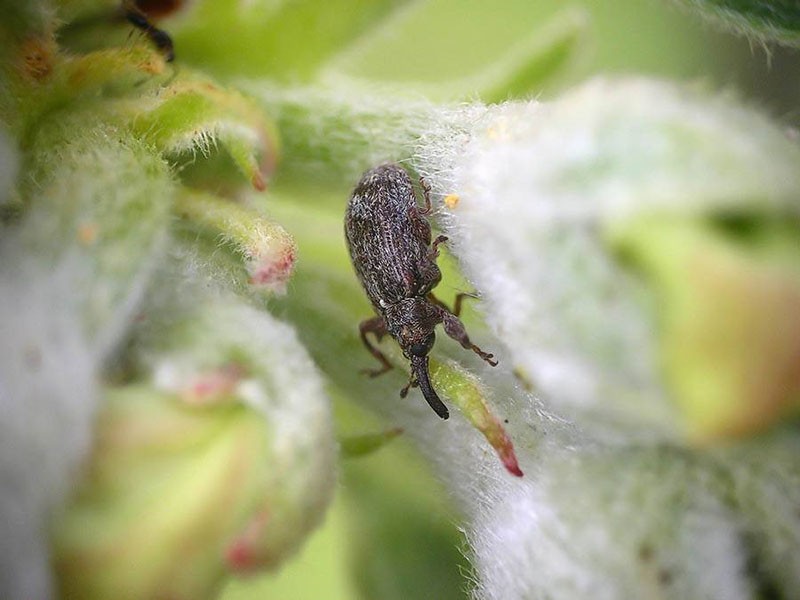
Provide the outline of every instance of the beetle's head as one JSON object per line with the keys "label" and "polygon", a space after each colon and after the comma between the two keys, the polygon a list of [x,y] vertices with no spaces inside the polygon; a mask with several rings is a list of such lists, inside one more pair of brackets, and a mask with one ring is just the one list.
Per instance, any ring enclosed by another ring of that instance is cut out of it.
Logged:
{"label": "beetle's head", "polygon": [[419,340],[419,336],[409,336],[411,339],[403,341],[408,343],[401,344],[408,359],[414,357],[423,358],[429,354],[435,342],[435,333],[431,331]]}
{"label": "beetle's head", "polygon": [[430,353],[435,341],[434,329],[441,320],[437,307],[431,305],[425,298],[415,297],[403,300],[390,308],[386,314],[386,321],[392,335],[401,347],[406,358],[410,359],[426,357]]}
{"label": "beetle's head", "polygon": [[447,419],[449,415],[448,409],[439,398],[432,386],[429,376],[429,354],[435,342],[434,328],[441,322],[440,310],[423,297],[411,297],[392,305],[386,310],[385,319],[390,332],[400,346],[405,356],[410,362],[413,380],[418,384],[426,400],[434,411],[443,419]]}

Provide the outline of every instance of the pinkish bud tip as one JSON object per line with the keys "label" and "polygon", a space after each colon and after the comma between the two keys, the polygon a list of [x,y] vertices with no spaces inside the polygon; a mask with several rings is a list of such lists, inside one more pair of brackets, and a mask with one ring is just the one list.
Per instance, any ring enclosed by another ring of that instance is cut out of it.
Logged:
{"label": "pinkish bud tip", "polygon": [[253,187],[259,191],[263,191],[266,190],[266,182],[263,175],[260,171],[255,171],[251,179],[251,184],[252,182]]}
{"label": "pinkish bud tip", "polygon": [[243,574],[251,572],[265,564],[264,557],[259,554],[257,550],[258,541],[263,537],[270,515],[267,510],[262,510],[255,515],[240,534],[228,545],[225,554],[225,561],[229,569],[233,572]]}
{"label": "pinkish bud tip", "polygon": [[511,447],[505,452],[501,452],[500,456],[503,463],[508,472],[517,477],[523,477],[523,473],[519,467],[517,459],[514,452],[513,447]]}
{"label": "pinkish bud tip", "polygon": [[253,272],[250,281],[251,284],[260,286],[281,287],[287,282],[292,272],[295,260],[295,254],[294,249],[286,249],[277,260],[264,262]]}
{"label": "pinkish bud tip", "polygon": [[492,422],[495,427],[493,432],[487,438],[495,449],[498,455],[508,472],[517,477],[522,477],[523,473],[519,467],[517,459],[512,441],[503,427],[497,420],[493,418]]}

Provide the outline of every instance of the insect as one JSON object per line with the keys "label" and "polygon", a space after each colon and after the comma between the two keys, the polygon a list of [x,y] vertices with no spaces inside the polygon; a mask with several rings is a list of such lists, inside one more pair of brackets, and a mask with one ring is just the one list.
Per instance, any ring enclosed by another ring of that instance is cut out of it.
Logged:
{"label": "insect", "polygon": [[73,30],[79,30],[83,28],[124,22],[134,26],[146,35],[150,41],[161,53],[167,62],[172,62],[175,57],[173,41],[168,33],[154,26],[150,19],[150,14],[165,15],[178,9],[184,0],[163,0],[159,1],[135,0],[120,0],[113,8],[107,7],[94,14],[88,14],[70,24],[69,28]]}
{"label": "insect", "polygon": [[432,290],[441,281],[441,272],[436,263],[439,245],[448,240],[440,234],[432,243],[431,227],[425,216],[431,213],[430,188],[420,179],[426,207],[418,207],[410,176],[397,164],[383,164],[366,172],[355,188],[348,203],[345,216],[345,235],[352,262],[358,277],[378,316],[362,321],[359,327],[361,339],[368,350],[382,364],[380,369],[365,370],[373,378],[390,370],[392,366],[382,352],[370,342],[367,333],[373,333],[379,342],[387,332],[396,340],[411,365],[411,379],[399,394],[405,398],[410,387],[419,387],[426,401],[439,417],[446,420],[450,413],[431,385],[429,374],[429,355],[435,340],[434,328],[441,323],[446,333],[467,349],[472,350],[492,366],[497,364],[492,355],[484,352],[470,341],[464,326],[458,317],[464,293],[457,295],[453,311],[433,295]]}
{"label": "insect", "polygon": [[133,0],[123,0],[121,4],[121,10],[124,17],[131,24],[144,32],[163,55],[167,62],[172,62],[175,56],[173,43],[171,37],[164,31],[155,27],[148,18],[146,13],[137,6],[137,2]]}

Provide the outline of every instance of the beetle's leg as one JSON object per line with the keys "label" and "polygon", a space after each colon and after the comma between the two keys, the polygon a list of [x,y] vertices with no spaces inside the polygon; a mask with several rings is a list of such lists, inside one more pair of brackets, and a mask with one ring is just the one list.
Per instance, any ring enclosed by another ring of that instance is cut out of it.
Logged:
{"label": "beetle's leg", "polygon": [[367,374],[371,377],[376,377],[392,369],[393,368],[384,354],[369,341],[366,333],[373,332],[379,342],[386,333],[388,333],[384,319],[380,315],[361,322],[359,328],[361,340],[369,351],[383,366],[379,369],[363,369],[362,372]]}
{"label": "beetle's leg", "polygon": [[439,256],[439,252],[438,247],[441,243],[448,241],[448,237],[443,235],[439,235],[433,242],[429,250],[428,255],[431,260],[435,259]]}
{"label": "beetle's leg", "polygon": [[460,315],[464,298],[475,298],[476,296],[470,293],[463,292],[456,294],[453,308],[454,309],[450,312],[457,317]]}
{"label": "beetle's leg", "polygon": [[419,181],[425,203],[425,208],[419,211],[421,215],[429,215],[432,211],[432,204],[430,196],[431,187],[424,179],[424,178],[420,176]]}
{"label": "beetle's leg", "polygon": [[431,292],[427,294],[427,298],[433,303],[449,312],[453,315],[457,317],[460,315],[464,298],[472,298],[477,297],[472,294],[465,292],[458,293],[455,297],[453,309],[451,310],[444,302],[440,300]]}
{"label": "beetle's leg", "polygon": [[471,342],[464,326],[457,316],[447,311],[443,310],[441,312],[442,321],[446,334],[461,344],[464,348],[472,350],[493,367],[499,364],[494,359],[493,354],[485,353],[477,346]]}
{"label": "beetle's leg", "polygon": [[401,398],[405,398],[407,395],[410,388],[414,387],[418,387],[418,382],[413,372],[408,383],[401,389],[400,394]]}
{"label": "beetle's leg", "polygon": [[454,300],[453,308],[451,312],[454,316],[458,317],[461,312],[463,299],[466,297],[470,297],[470,295],[462,292],[457,294]]}
{"label": "beetle's leg", "polygon": [[163,54],[167,62],[172,62],[175,56],[174,51],[174,46],[171,37],[164,31],[155,27],[149,20],[146,14],[137,7],[134,0],[123,0],[122,5],[122,9],[125,19],[134,26],[143,31]]}
{"label": "beetle's leg", "polygon": [[439,307],[446,311],[450,312],[449,308],[444,302],[440,300],[431,292],[426,295],[426,296],[429,301]]}

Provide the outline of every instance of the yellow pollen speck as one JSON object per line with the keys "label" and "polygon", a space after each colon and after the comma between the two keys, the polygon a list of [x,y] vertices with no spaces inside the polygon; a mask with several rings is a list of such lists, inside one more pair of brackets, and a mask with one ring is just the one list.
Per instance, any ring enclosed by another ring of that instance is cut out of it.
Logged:
{"label": "yellow pollen speck", "polygon": [[91,245],[97,239],[98,233],[98,226],[93,223],[84,223],[79,226],[77,234],[80,243],[86,246]]}
{"label": "yellow pollen speck", "polygon": [[510,133],[507,120],[504,118],[500,118],[492,125],[487,128],[486,135],[490,140],[497,141],[502,141],[510,138]]}
{"label": "yellow pollen speck", "polygon": [[444,197],[443,201],[446,206],[451,209],[457,206],[460,200],[460,196],[457,194],[449,194]]}

